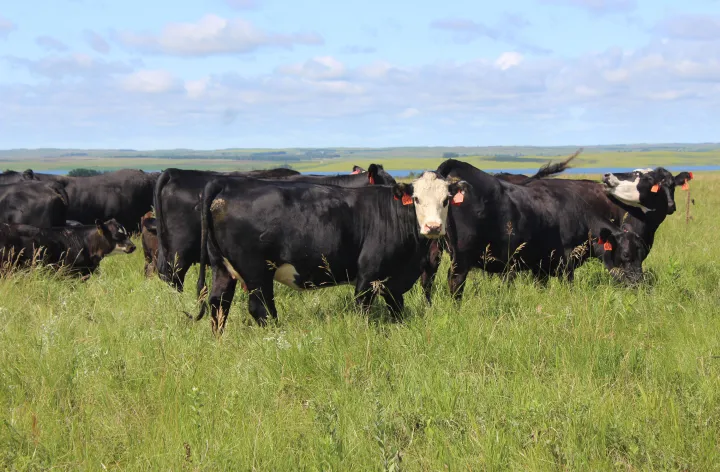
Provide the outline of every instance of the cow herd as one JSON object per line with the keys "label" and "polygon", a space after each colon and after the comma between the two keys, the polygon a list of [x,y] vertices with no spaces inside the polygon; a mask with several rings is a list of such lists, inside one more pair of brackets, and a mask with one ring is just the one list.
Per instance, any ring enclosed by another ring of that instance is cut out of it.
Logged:
{"label": "cow herd", "polygon": [[[561,163],[543,166],[535,175],[489,174],[455,158],[446,160],[434,171],[426,171],[410,183],[399,183],[376,163],[365,169],[355,166],[351,174],[330,176],[304,175],[286,168],[228,173],[170,168],[158,174],[126,169],[91,177],[66,177],[28,171],[0,173],[0,271],[41,262],[87,278],[105,256],[135,251],[128,230],[141,233],[147,277],[157,272],[160,278],[182,292],[189,267],[199,263],[197,294],[202,303],[196,319],[201,319],[209,307],[213,332],[222,333],[238,283],[248,292],[249,313],[261,326],[278,315],[274,300],[274,281],[301,291],[343,284],[354,284],[356,302],[364,312],[378,295],[384,299],[392,316],[400,316],[404,306],[403,296],[419,279],[428,302],[432,301],[432,285],[444,251],[451,257],[447,288],[456,299],[461,299],[468,274],[472,269],[509,276],[527,270],[543,284],[552,276],[573,280],[575,270],[589,258],[599,258],[617,281],[633,285],[643,280],[642,264],[651,249],[658,226],[675,211],[675,187],[686,188],[693,173],[681,172],[674,176],[662,167],[606,174],[601,181],[549,178],[565,170],[578,152]],[[206,268],[211,270],[211,285],[206,287]]]}

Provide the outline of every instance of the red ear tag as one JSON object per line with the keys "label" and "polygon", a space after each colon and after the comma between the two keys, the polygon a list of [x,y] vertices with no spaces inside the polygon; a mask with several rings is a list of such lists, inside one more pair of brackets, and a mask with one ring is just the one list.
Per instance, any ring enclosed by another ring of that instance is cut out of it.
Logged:
{"label": "red ear tag", "polygon": [[402,204],[406,206],[409,205],[413,204],[413,200],[411,196],[407,194],[403,194],[402,199]]}
{"label": "red ear tag", "polygon": [[682,189],[686,191],[690,190],[689,189],[689,185],[687,179],[686,179],[682,186]]}
{"label": "red ear tag", "polygon": [[375,181],[372,175],[370,176],[369,177],[369,181],[370,185],[374,185],[375,183]]}
{"label": "red ear tag", "polygon": [[464,200],[464,195],[462,191],[458,191],[453,197],[452,200],[452,204],[456,206],[457,206],[461,205]]}
{"label": "red ear tag", "polygon": [[658,184],[656,184],[652,186],[651,191],[653,193],[657,193],[659,191],[660,185]]}
{"label": "red ear tag", "polygon": [[693,173],[691,172],[689,172],[690,180],[694,179]]}
{"label": "red ear tag", "polygon": [[603,246],[604,250],[609,251],[613,250],[612,249],[612,244],[609,242],[605,242]]}
{"label": "red ear tag", "polygon": [[599,237],[598,240],[598,244],[602,244],[600,245],[604,244],[604,240],[603,242],[602,238]]}
{"label": "red ear tag", "polygon": [[359,174],[362,172],[359,170],[354,170],[351,174],[352,175]]}

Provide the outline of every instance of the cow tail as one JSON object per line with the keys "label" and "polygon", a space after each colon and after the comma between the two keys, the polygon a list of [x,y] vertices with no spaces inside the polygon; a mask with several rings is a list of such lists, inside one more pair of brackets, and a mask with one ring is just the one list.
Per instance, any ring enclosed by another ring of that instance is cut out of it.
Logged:
{"label": "cow tail", "polygon": [[556,174],[560,173],[564,171],[571,166],[568,164],[579,155],[583,150],[583,148],[580,148],[573,154],[563,161],[555,164],[549,163],[541,167],[536,174],[521,182],[519,185],[523,185],[535,180],[544,178]]}
{"label": "cow tail", "polygon": [[197,296],[198,300],[201,304],[200,312],[195,319],[195,322],[203,318],[208,304],[201,301],[203,291],[207,289],[205,282],[206,274],[206,268],[209,261],[208,244],[214,242],[211,212],[211,206],[214,199],[222,190],[223,186],[219,183],[215,181],[208,182],[203,191],[201,205],[201,248],[199,273],[197,284]]}

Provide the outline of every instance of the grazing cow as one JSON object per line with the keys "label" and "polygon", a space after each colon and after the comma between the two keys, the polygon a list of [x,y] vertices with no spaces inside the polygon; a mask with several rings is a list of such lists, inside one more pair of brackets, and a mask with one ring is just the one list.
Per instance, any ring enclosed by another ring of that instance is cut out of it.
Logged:
{"label": "grazing cow", "polygon": [[18,263],[22,265],[30,263],[40,251],[39,260],[57,269],[64,268],[74,275],[88,276],[95,271],[105,256],[122,253],[133,253],[135,247],[125,229],[116,221],[112,219],[103,223],[97,220],[96,224],[75,227],[38,228],[33,226],[0,224],[0,258],[3,263]]}
{"label": "grazing cow", "polygon": [[627,226],[623,225],[622,231],[613,231],[607,228],[600,229],[598,243],[604,247],[601,253],[602,262],[606,268],[617,281],[628,284],[633,285],[641,281],[643,276],[642,263],[647,256],[648,251],[647,247],[641,237],[636,233],[630,230]]}
{"label": "grazing cow", "polygon": [[[345,187],[357,187],[372,184],[385,185],[395,183],[394,179],[385,172],[381,165],[372,164],[368,173],[360,175],[314,176],[305,176],[286,169],[275,169],[267,171],[255,171],[251,173],[240,173],[224,174],[216,172],[173,169],[166,169],[158,180],[155,190],[155,207],[158,241],[158,250],[157,269],[160,277],[178,290],[182,292],[186,273],[191,265],[200,261],[200,241],[201,221],[199,208],[200,196],[205,185],[212,179],[226,177],[230,178],[229,184],[248,177],[265,179],[280,178],[284,181],[302,181],[338,185]],[[283,176],[281,170],[287,172]]]}
{"label": "grazing cow", "polygon": [[[430,241],[444,236],[449,203],[460,205],[469,187],[465,182],[449,182],[431,171],[409,184],[379,185],[355,188],[294,182],[247,181],[245,185],[229,187],[221,181],[209,182],[204,189],[202,207],[202,251],[198,284],[198,296],[203,292],[207,262],[212,266],[212,288],[209,295],[213,330],[222,332],[238,280],[245,285],[249,293],[249,312],[259,324],[264,325],[268,316],[277,317],[274,300],[273,279],[298,290],[324,287],[354,282],[356,300],[363,310],[367,310],[376,294],[381,294],[393,315],[398,315],[404,308],[403,296],[420,276]],[[197,319],[201,318],[205,310],[204,304]]]}
{"label": "grazing cow", "polygon": [[28,180],[0,186],[0,222],[6,223],[25,224],[41,227],[64,226],[68,205],[68,196],[62,185],[52,182],[43,182]]}
{"label": "grazing cow", "polygon": [[[446,178],[454,177],[467,181],[474,189],[466,198],[467,204],[450,210],[447,242],[452,261],[448,282],[451,293],[460,300],[466,278],[471,268],[481,268],[490,273],[502,273],[507,271],[530,270],[539,280],[546,281],[548,276],[564,276],[569,280],[574,279],[574,272],[588,257],[603,255],[604,248],[596,239],[602,229],[606,228],[619,237],[622,232],[615,223],[593,210],[582,195],[567,191],[562,183],[566,179],[544,179],[540,178],[565,167],[567,163],[556,164],[553,172],[546,167],[523,185],[516,185],[490,175],[466,163],[450,159],[440,165],[437,173]],[[426,295],[429,299],[433,276],[440,261],[429,258],[429,264],[423,277],[423,283]],[[618,270],[618,276],[623,277],[623,272]]]}
{"label": "grazing cow", "polygon": [[141,218],[141,238],[145,261],[144,271],[146,276],[149,277],[156,271],[157,265],[158,238],[157,235],[156,220],[153,216],[152,212],[148,212]]}

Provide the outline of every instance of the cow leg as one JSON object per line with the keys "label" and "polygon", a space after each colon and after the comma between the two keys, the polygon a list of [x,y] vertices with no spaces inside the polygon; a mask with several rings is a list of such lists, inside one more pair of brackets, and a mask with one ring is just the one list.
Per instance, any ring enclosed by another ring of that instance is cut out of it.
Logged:
{"label": "cow leg", "polygon": [[459,266],[453,262],[448,272],[448,285],[450,293],[455,299],[457,301],[461,301],[464,290],[466,279],[469,272],[469,268]]}
{"label": "cow leg", "polygon": [[388,291],[382,295],[385,301],[390,312],[391,317],[395,320],[399,320],[401,316],[404,309],[404,298],[402,293],[398,291]]}
{"label": "cow leg", "polygon": [[442,255],[442,246],[440,241],[436,240],[431,243],[426,260],[423,266],[423,271],[421,275],[421,282],[424,294],[428,303],[431,304],[431,296],[432,288],[436,274],[440,264]]}
{"label": "cow leg", "polygon": [[268,315],[273,318],[277,318],[277,311],[274,300],[274,291],[272,278],[263,281],[259,286],[247,281],[247,288],[249,292],[249,300],[248,304],[250,313],[260,326],[266,326]]}
{"label": "cow leg", "polygon": [[365,278],[359,276],[356,282],[355,295],[355,300],[358,306],[363,313],[368,313],[376,294],[370,281]]}
{"label": "cow leg", "polygon": [[226,322],[234,296],[237,283],[223,267],[218,267],[213,270],[212,283],[212,289],[209,298],[209,302],[211,309],[211,327],[214,334],[223,334]]}

